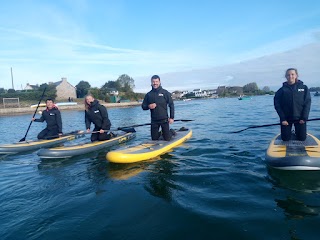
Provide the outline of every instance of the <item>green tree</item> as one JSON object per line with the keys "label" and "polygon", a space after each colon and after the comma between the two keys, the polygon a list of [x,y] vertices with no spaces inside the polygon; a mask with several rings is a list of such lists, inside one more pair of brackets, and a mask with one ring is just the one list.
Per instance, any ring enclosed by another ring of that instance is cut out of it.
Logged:
{"label": "green tree", "polygon": [[54,84],[50,84],[44,83],[43,85],[42,83],[36,91],[36,95],[40,98],[44,90],[45,87],[46,89],[44,96],[44,99],[49,98],[53,99],[54,101],[57,96],[56,93],[56,85]]}
{"label": "green tree", "polygon": [[4,88],[0,88],[0,94],[1,94],[5,93],[5,89]]}
{"label": "green tree", "polygon": [[134,83],[134,79],[129,76],[126,74],[122,74],[117,80],[118,84],[119,82],[120,87],[120,91],[127,92],[133,92],[133,88],[135,87]]}
{"label": "green tree", "polygon": [[95,87],[94,88],[90,88],[89,91],[89,92],[94,98],[99,99],[103,99],[104,101],[105,97],[104,94],[102,94],[101,90],[99,88]]}
{"label": "green tree", "polygon": [[264,86],[262,90],[265,92],[270,92],[270,88],[267,86],[265,86],[265,88]]}
{"label": "green tree", "polygon": [[76,86],[77,97],[79,98],[83,98],[88,92],[91,86],[87,81],[83,81],[83,80],[79,82]]}
{"label": "green tree", "polygon": [[116,90],[120,91],[121,88],[120,83],[119,81],[109,81],[107,82],[100,88],[101,92],[101,94],[103,94],[105,99],[108,99],[109,98],[109,94],[112,89],[116,89]]}
{"label": "green tree", "polygon": [[8,89],[7,93],[8,92],[9,93],[13,93],[17,92],[13,89]]}
{"label": "green tree", "polygon": [[121,87],[121,85],[119,81],[109,81],[105,83],[101,88],[102,89],[110,90],[111,89],[115,89],[119,91]]}
{"label": "green tree", "polygon": [[259,89],[257,85],[257,83],[253,82],[251,83],[249,83],[243,86],[243,92],[245,93],[254,94],[252,93],[256,93],[260,90]]}
{"label": "green tree", "polygon": [[320,87],[311,87],[309,88],[310,92],[314,92],[318,91],[319,92],[320,91]]}

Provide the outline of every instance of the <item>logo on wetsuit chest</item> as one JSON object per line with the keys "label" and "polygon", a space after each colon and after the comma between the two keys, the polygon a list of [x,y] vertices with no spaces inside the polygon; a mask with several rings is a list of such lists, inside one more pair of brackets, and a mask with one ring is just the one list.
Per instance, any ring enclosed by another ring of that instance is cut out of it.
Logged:
{"label": "logo on wetsuit chest", "polygon": [[161,93],[159,93],[158,96],[163,96],[163,94]]}
{"label": "logo on wetsuit chest", "polygon": [[99,111],[100,110],[95,110],[94,113],[98,113]]}
{"label": "logo on wetsuit chest", "polygon": [[298,91],[299,92],[304,92],[304,89],[303,88],[299,88]]}
{"label": "logo on wetsuit chest", "polygon": [[53,113],[49,113],[50,116],[54,116],[56,114]]}

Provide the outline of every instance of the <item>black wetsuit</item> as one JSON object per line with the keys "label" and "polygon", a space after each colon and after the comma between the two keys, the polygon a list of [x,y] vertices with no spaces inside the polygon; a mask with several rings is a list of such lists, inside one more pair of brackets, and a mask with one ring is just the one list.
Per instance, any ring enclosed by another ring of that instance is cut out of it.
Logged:
{"label": "black wetsuit", "polygon": [[162,133],[164,140],[168,141],[171,139],[172,135],[169,129],[168,114],[168,105],[170,109],[170,118],[174,120],[174,104],[170,93],[166,90],[160,86],[156,89],[153,89],[145,95],[142,105],[142,110],[149,110],[148,104],[156,103],[156,109],[150,109],[151,115],[151,134],[152,140],[158,140],[161,135],[159,132],[159,128],[161,127]]}
{"label": "black wetsuit", "polygon": [[50,139],[59,137],[59,134],[62,134],[62,125],[61,114],[57,107],[53,107],[52,109],[48,109],[48,108],[44,111],[42,112],[42,116],[38,119],[33,120],[36,122],[41,122],[46,121],[47,125],[48,126],[37,135],[38,139]]}
{"label": "black wetsuit", "polygon": [[[90,107],[85,112],[85,119],[86,129],[90,129],[90,126],[92,122],[95,126],[93,131],[98,131],[102,129],[105,130],[110,130],[111,124],[110,120],[109,120],[107,111],[106,107],[102,105],[96,100],[94,100],[90,105]],[[91,136],[91,141],[95,141],[100,140],[98,141],[106,140],[111,138],[111,135],[106,132],[102,133],[93,133]]]}
{"label": "black wetsuit", "polygon": [[282,140],[287,141],[291,139],[291,133],[292,123],[295,127],[295,132],[298,140],[304,141],[306,138],[306,131],[307,133],[306,123],[302,124],[299,123],[299,120],[303,120],[306,122],[308,119],[311,103],[311,98],[310,93],[308,87],[304,85],[302,81],[298,80],[294,85],[290,85],[286,82],[284,82],[282,87],[276,92],[274,99],[274,106],[280,118],[280,124],[282,121],[286,121],[290,124],[287,126],[281,125],[281,134]]}

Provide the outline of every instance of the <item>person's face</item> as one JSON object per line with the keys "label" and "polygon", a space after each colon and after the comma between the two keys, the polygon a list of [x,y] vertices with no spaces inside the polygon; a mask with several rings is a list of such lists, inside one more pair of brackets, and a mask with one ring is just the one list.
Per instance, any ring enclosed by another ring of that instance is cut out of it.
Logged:
{"label": "person's face", "polygon": [[94,98],[91,96],[87,96],[86,99],[87,104],[91,105],[90,104],[94,101]]}
{"label": "person's face", "polygon": [[154,89],[157,89],[160,85],[160,79],[156,78],[158,79],[153,79],[151,80],[151,84]]}
{"label": "person's face", "polygon": [[52,109],[54,104],[53,101],[49,100],[47,102],[46,100],[46,105],[48,109]]}
{"label": "person's face", "polygon": [[291,70],[287,71],[286,76],[287,82],[290,86],[291,85],[295,83],[297,78],[297,74],[295,70]]}

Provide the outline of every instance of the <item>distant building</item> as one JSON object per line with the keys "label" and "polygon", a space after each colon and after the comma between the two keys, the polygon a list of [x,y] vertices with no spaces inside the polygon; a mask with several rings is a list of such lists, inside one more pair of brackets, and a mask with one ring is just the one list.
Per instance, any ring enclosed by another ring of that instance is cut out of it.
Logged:
{"label": "distant building", "polygon": [[116,89],[112,88],[109,90],[109,94],[114,96],[118,96],[119,95],[119,91]]}
{"label": "distant building", "polygon": [[28,82],[26,86],[24,89],[25,90],[35,90],[39,88],[38,84],[36,85],[30,85]]}
{"label": "distant building", "polygon": [[53,83],[56,87],[56,92],[57,96],[56,100],[65,100],[70,98],[73,99],[77,98],[76,92],[76,88],[68,82],[67,83],[67,78],[61,78],[61,81]]}
{"label": "distant building", "polygon": [[200,89],[194,89],[193,92],[195,97],[206,97],[207,96],[207,92],[205,90],[203,91]]}

